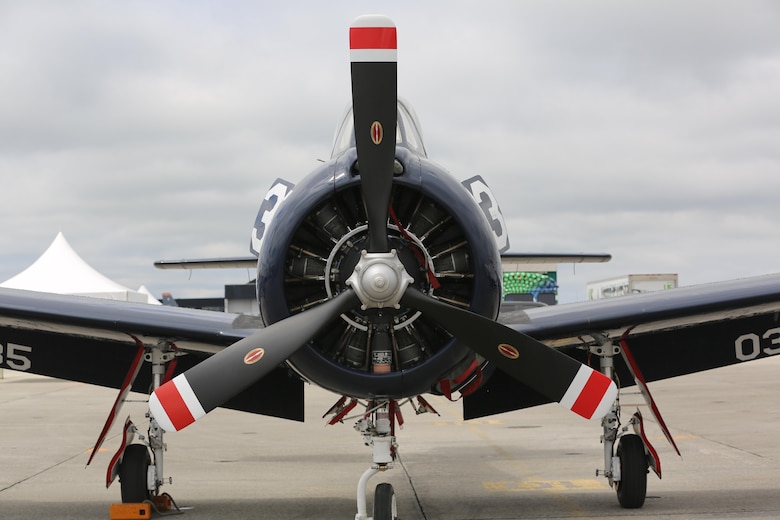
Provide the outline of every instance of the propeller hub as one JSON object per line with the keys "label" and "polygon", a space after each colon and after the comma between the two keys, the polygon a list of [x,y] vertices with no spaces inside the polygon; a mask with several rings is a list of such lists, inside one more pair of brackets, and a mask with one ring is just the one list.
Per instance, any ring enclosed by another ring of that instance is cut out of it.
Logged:
{"label": "propeller hub", "polygon": [[399,282],[396,272],[389,266],[384,264],[375,264],[368,267],[363,273],[361,278],[363,288],[367,295],[373,299],[379,301],[385,300],[393,293]]}
{"label": "propeller hub", "polygon": [[354,289],[361,301],[363,310],[370,308],[381,308],[389,306],[400,308],[399,302],[409,284],[413,282],[413,278],[407,273],[402,263],[398,257],[397,252],[394,248],[388,253],[368,253],[365,249],[361,253],[361,257],[352,274],[346,283]]}

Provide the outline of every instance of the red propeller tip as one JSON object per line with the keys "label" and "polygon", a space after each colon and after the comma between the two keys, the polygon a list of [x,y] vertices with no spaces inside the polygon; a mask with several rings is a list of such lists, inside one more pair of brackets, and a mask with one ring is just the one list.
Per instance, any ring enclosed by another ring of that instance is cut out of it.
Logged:
{"label": "red propeller tip", "polygon": [[179,431],[206,414],[201,404],[183,373],[172,380],[161,386],[150,395],[149,404],[150,412],[164,431]]}
{"label": "red propeller tip", "polygon": [[352,62],[397,62],[397,36],[395,24],[387,17],[379,15],[366,15],[356,19],[350,29],[350,54]]}
{"label": "red propeller tip", "polygon": [[560,402],[560,404],[581,416],[587,419],[599,419],[608,413],[618,393],[617,387],[612,380],[603,374],[582,364]]}

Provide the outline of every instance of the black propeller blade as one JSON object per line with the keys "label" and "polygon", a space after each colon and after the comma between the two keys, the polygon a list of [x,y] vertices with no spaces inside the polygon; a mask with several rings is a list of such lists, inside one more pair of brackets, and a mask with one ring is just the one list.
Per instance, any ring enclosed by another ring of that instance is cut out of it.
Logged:
{"label": "black propeller blade", "polygon": [[396,27],[388,17],[376,15],[358,17],[350,28],[350,46],[354,126],[359,169],[369,231],[368,252],[373,253],[388,252],[387,228],[388,208],[392,187],[397,115],[397,88]]}
{"label": "black propeller blade", "polygon": [[284,361],[300,348],[336,317],[360,303],[354,291],[346,291],[335,298],[301,313],[289,317],[237,342],[161,386],[150,396],[149,405],[152,414],[164,431],[177,431],[187,426],[239,393],[264,376]]}
{"label": "black propeller blade", "polygon": [[[397,114],[397,85],[396,30],[392,20],[383,16],[365,16],[357,18],[350,30],[350,51],[352,67],[353,109],[358,159],[369,230],[368,252],[388,253],[387,227],[388,209],[392,186]],[[300,348],[335,317],[360,303],[355,291],[348,291],[329,301],[286,319],[243,339],[158,388],[149,399],[150,412],[165,431],[180,430],[237,394],[261,378]]]}
{"label": "black propeller blade", "polygon": [[596,371],[528,336],[482,316],[447,304],[425,295],[413,287],[408,287],[401,300],[402,304],[420,311],[427,317],[437,322],[465,344],[509,374],[551,400],[558,402],[585,418],[600,418],[608,412],[617,394],[617,387],[610,378]]}

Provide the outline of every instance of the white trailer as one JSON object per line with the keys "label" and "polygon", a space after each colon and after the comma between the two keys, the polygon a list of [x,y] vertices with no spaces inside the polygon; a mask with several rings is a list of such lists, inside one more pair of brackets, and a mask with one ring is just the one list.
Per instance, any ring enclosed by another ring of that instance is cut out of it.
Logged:
{"label": "white trailer", "polygon": [[591,282],[587,284],[588,300],[593,300],[640,293],[653,292],[670,289],[678,287],[678,274],[630,274],[622,276],[598,281]]}

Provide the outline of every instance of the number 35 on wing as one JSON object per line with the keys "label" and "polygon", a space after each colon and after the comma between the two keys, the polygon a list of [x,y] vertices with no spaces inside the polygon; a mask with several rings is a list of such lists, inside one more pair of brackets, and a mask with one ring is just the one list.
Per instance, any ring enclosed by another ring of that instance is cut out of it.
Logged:
{"label": "number 35 on wing", "polygon": [[32,351],[32,347],[28,346],[10,343],[4,344],[0,342],[0,367],[5,367],[13,370],[26,371],[31,368],[31,361],[28,356]]}

